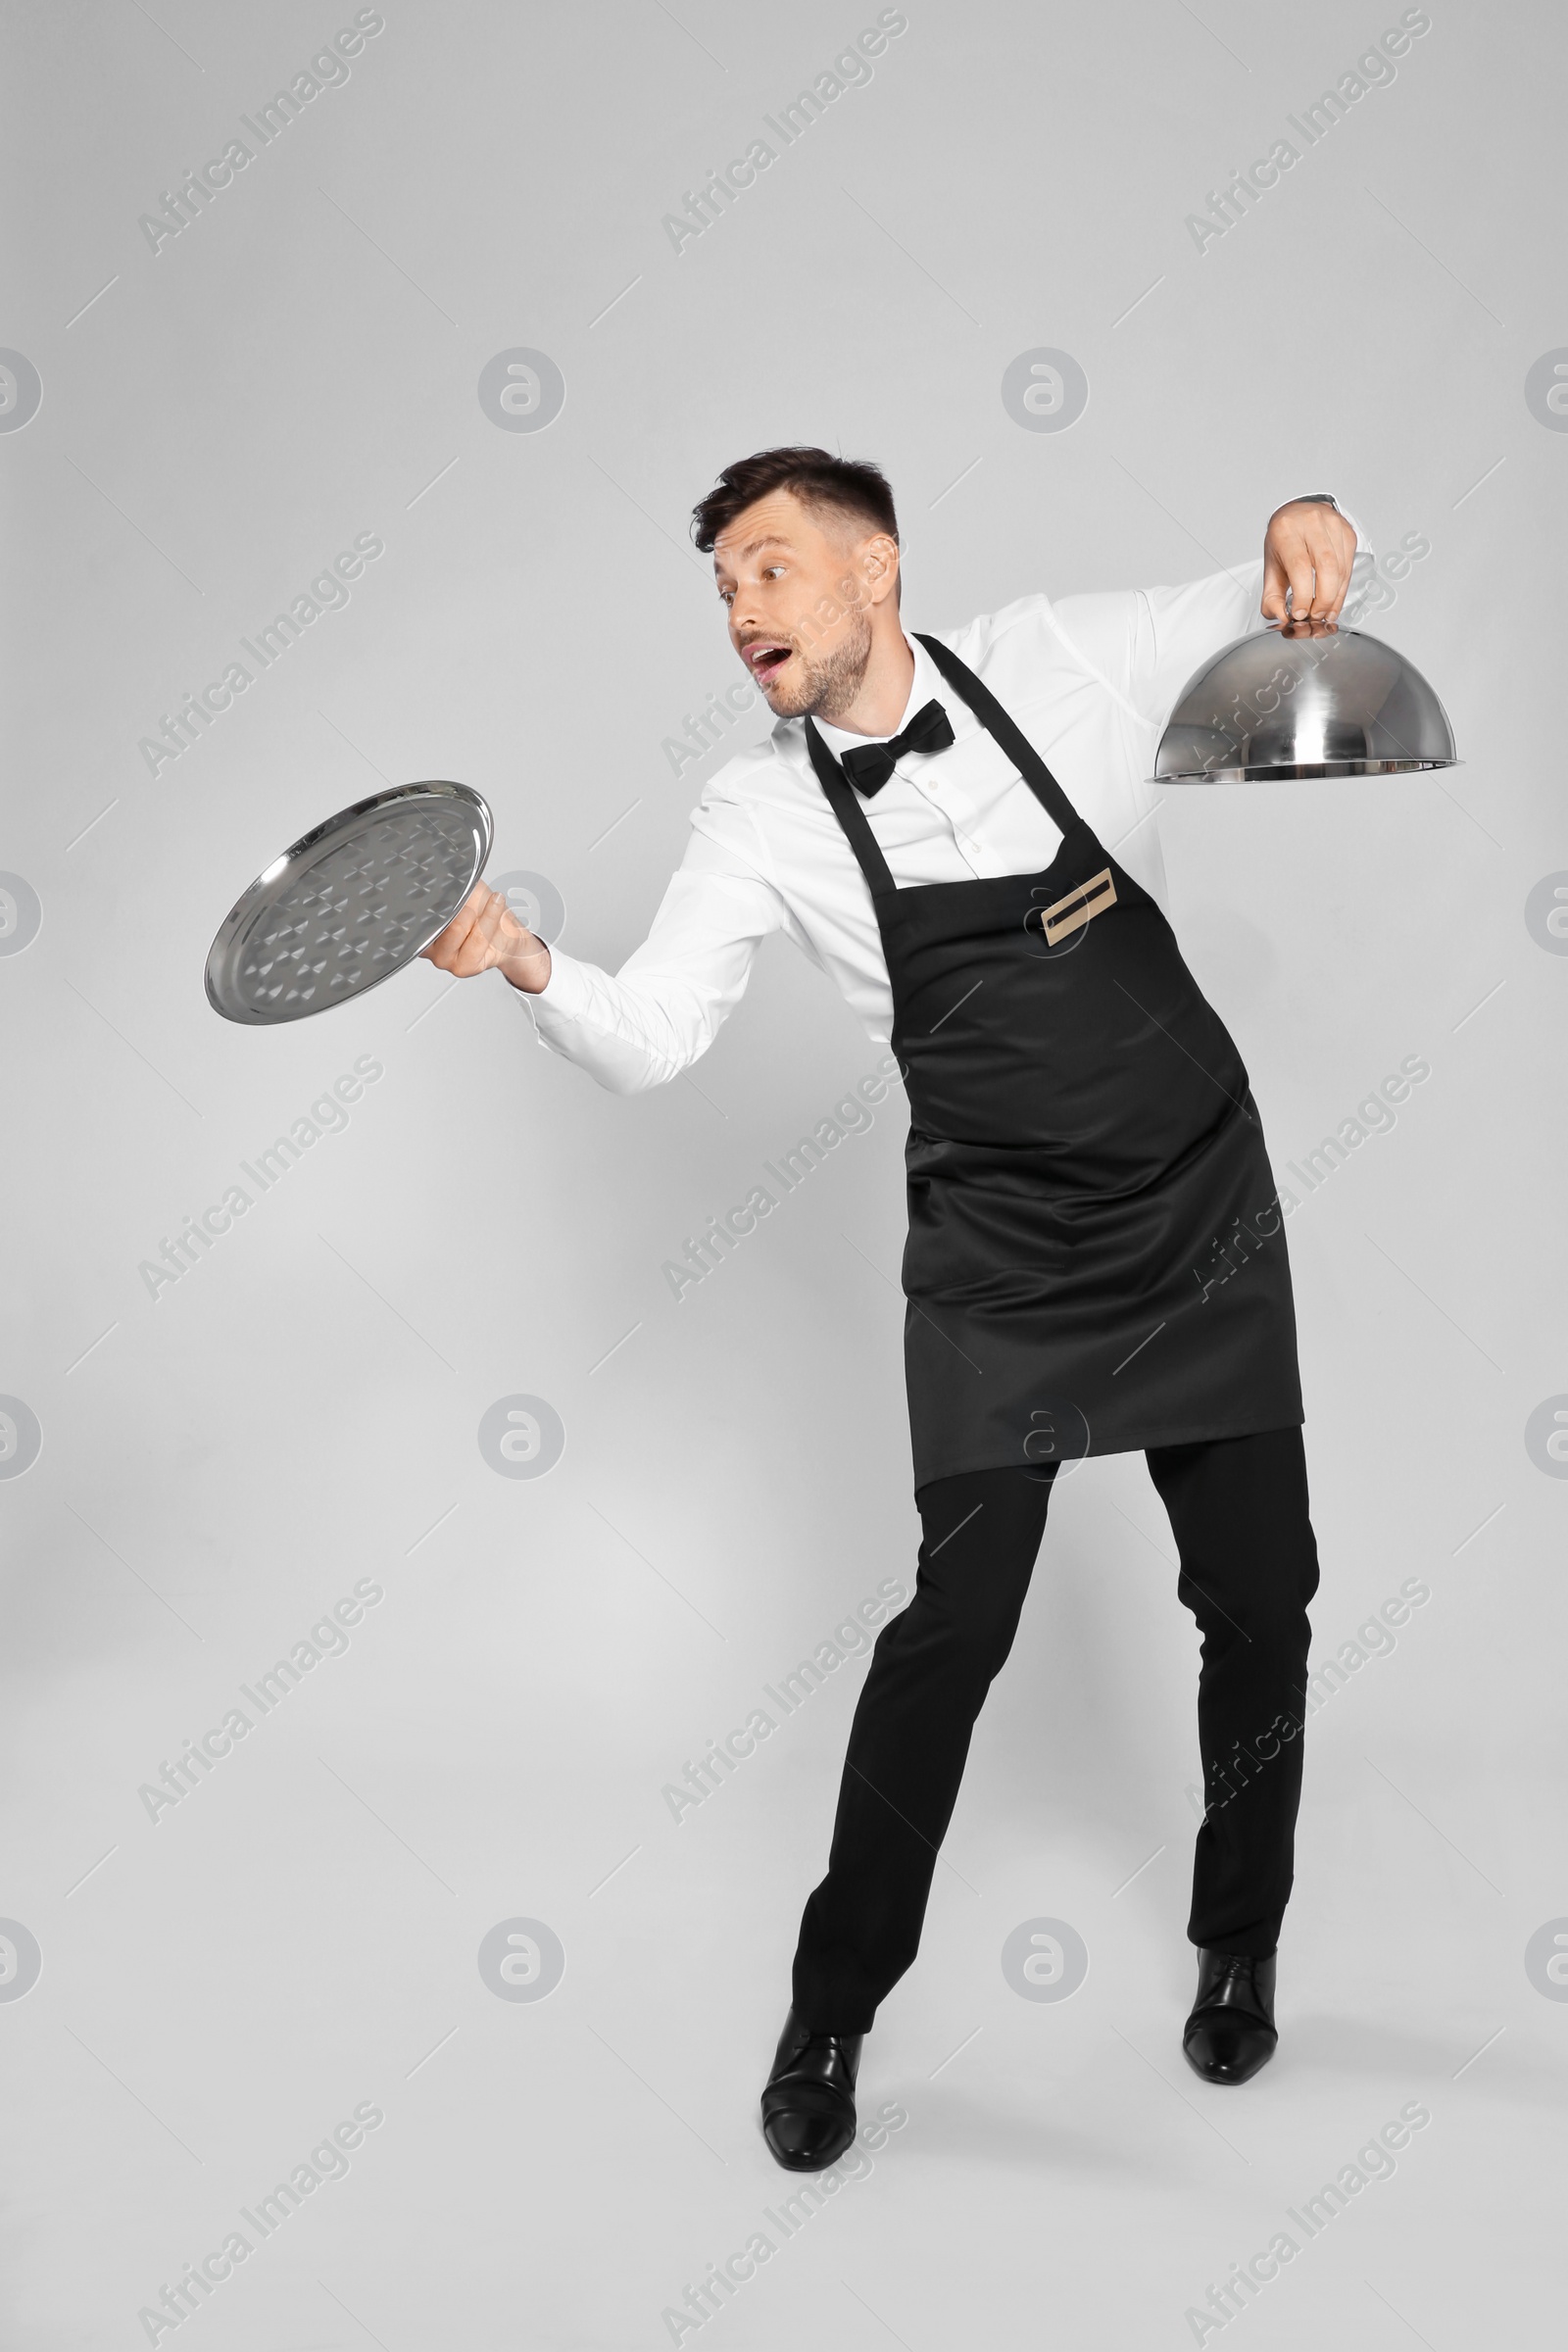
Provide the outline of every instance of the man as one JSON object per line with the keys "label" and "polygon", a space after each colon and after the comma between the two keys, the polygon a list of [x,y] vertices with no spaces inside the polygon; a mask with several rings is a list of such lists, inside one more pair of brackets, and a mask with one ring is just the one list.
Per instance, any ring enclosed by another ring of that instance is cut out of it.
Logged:
{"label": "man", "polygon": [[1190,1938],[1199,1948],[1199,1985],[1183,2047],[1206,2081],[1241,2083],[1272,2054],[1275,1953],[1292,1876],[1315,1545],[1308,1516],[1292,1295],[1281,1213],[1245,1067],[1184,963],[1168,924],[1149,776],[1162,720],[1189,675],[1262,617],[1317,633],[1336,622],[1349,582],[1356,531],[1323,495],[1287,503],[1269,520],[1261,566],[1174,589],[1018,602],[947,636],[906,635],[900,617],[900,545],[891,489],[876,467],[795,447],[730,466],[694,513],[736,650],[778,720],[769,738],[710,780],[648,940],[615,976],[548,950],[482,882],[426,955],[461,977],[495,966],[530,999],[539,1039],[619,1093],[666,1081],[701,1055],[743,992],[760,940],[779,929],[834,978],[876,1040],[892,1043],[909,1094],[906,1379],[922,1542],[914,1598],[880,1634],[850,1736],[827,1874],[805,1906],[789,2014],[762,2100],[763,2133],[780,2165],[819,2171],[851,2144],[861,2041],[880,2001],[910,1964],[976,1717],[1012,1640],[1061,1459],[1143,1449],[1181,1552],[1178,1593],[1203,1632],[1198,1717],[1208,1803],[1197,1842]]}

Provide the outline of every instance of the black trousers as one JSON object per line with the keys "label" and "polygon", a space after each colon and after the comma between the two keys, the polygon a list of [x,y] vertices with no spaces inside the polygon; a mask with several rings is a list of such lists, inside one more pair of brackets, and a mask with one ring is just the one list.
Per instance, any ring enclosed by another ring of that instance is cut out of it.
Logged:
{"label": "black trousers", "polygon": [[[925,1486],[916,1496],[923,1529],[914,1597],[880,1633],[853,1721],[826,1877],[807,1901],[794,1967],[793,2001],[815,2030],[859,2033],[915,1956],[936,1858],[957,1795],[975,1719],[1011,1644],[1043,1533],[1055,1466],[1025,1465],[954,1476]],[[1198,1836],[1189,1937],[1194,1943],[1260,1957],[1274,1950],[1293,1881],[1294,1827],[1298,1803],[1309,1629],[1305,1610],[1319,1580],[1300,1430],[1298,1426],[1245,1437],[1150,1449],[1145,1457],[1171,1523],[1181,1562],[1177,1596],[1194,1613],[1202,1637],[1197,1713],[1207,1809]]]}

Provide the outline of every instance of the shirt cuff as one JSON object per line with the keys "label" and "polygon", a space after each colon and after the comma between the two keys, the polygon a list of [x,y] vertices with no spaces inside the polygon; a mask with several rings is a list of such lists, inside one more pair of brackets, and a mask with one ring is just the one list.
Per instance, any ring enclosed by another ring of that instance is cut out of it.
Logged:
{"label": "shirt cuff", "polygon": [[575,959],[552,948],[550,974],[544,989],[534,992],[514,990],[533,1014],[537,1031],[551,1033],[577,1020],[587,1011],[591,999],[591,987],[583,966]]}

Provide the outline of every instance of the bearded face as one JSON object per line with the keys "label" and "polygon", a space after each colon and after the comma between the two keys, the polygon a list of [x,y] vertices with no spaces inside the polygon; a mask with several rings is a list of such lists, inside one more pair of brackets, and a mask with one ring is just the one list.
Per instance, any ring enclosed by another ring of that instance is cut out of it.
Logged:
{"label": "bearded face", "polygon": [[848,612],[830,646],[809,650],[793,642],[766,638],[753,643],[767,646],[772,657],[752,664],[753,673],[774,714],[783,718],[810,714],[833,724],[852,706],[864,679],[872,645],[871,622],[863,611]]}
{"label": "bearded face", "polygon": [[[774,715],[789,718],[809,713],[833,723],[851,710],[864,683],[874,647],[873,608],[896,580],[897,545],[887,534],[867,533],[856,518],[814,509],[786,490],[766,494],[737,515],[714,542],[715,580],[728,612],[731,641]],[[884,608],[896,615],[896,599]]]}

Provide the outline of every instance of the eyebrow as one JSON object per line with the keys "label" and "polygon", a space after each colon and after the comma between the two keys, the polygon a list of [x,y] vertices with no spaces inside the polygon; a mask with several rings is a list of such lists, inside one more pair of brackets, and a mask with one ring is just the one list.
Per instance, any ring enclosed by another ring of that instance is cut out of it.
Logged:
{"label": "eyebrow", "polygon": [[[750,540],[733,552],[742,557],[752,555],[771,546],[791,548],[794,544],[779,534],[766,533]],[[715,564],[721,561],[715,549]]]}

